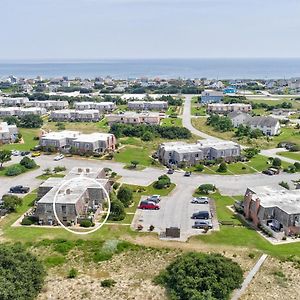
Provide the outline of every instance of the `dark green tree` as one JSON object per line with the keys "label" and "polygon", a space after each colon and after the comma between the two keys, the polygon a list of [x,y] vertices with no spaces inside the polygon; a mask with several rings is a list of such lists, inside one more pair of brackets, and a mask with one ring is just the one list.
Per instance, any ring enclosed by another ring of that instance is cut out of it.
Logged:
{"label": "dark green tree", "polygon": [[11,160],[11,151],[7,150],[0,150],[0,169],[3,168],[3,163]]}
{"label": "dark green tree", "polygon": [[129,207],[129,206],[132,202],[133,198],[133,194],[132,190],[129,187],[123,186],[122,185],[118,191],[117,196],[118,200],[119,200],[123,203],[124,207]]}

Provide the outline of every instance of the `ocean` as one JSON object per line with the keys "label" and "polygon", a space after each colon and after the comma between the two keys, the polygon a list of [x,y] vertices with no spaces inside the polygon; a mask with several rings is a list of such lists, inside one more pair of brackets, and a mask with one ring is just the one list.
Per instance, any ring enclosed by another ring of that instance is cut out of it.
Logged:
{"label": "ocean", "polygon": [[78,77],[85,78],[89,78],[110,76],[116,79],[138,78],[143,77],[153,78],[157,77],[164,78],[200,78],[205,77],[211,79],[271,79],[300,77],[300,58],[282,59],[218,59],[141,59],[135,60],[131,59],[125,60],[98,60],[92,61],[88,60],[66,61],[8,61],[10,62],[0,61],[0,79],[10,75],[27,78],[33,78],[40,75],[44,78],[49,78],[67,76],[70,78]]}

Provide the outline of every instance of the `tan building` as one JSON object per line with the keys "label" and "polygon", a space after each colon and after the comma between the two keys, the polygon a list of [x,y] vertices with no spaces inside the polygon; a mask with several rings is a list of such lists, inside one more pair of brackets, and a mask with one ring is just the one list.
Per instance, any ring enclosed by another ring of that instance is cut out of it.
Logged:
{"label": "tan building", "polygon": [[117,123],[130,124],[142,124],[159,125],[161,120],[165,117],[165,115],[160,113],[150,112],[141,113],[131,112],[124,112],[126,113],[115,114],[111,114],[106,116],[107,120],[109,124]]}
{"label": "tan building", "polygon": [[237,103],[230,104],[216,103],[212,103],[207,105],[207,113],[220,114],[229,114],[227,113],[238,111],[248,113],[252,111],[252,108],[251,104]]}

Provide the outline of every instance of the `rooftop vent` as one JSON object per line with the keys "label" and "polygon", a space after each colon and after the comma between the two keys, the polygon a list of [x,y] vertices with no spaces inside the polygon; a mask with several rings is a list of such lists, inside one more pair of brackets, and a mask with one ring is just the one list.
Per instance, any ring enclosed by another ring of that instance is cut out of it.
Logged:
{"label": "rooftop vent", "polygon": [[86,168],[86,173],[90,173],[90,169],[88,168]]}
{"label": "rooftop vent", "polygon": [[81,173],[83,171],[82,168],[78,168],[78,173]]}
{"label": "rooftop vent", "polygon": [[66,193],[68,196],[71,192],[71,191],[68,187],[68,189],[66,189]]}

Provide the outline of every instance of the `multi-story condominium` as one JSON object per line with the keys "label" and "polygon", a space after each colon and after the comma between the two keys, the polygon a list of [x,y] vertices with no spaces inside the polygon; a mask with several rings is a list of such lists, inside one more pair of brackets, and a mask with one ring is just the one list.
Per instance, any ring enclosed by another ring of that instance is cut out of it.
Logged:
{"label": "multi-story condominium", "polygon": [[184,142],[171,142],[163,143],[159,146],[158,153],[159,161],[165,165],[178,165],[182,163],[189,165],[196,165],[201,161],[222,158],[226,160],[232,160],[235,158],[240,156],[241,152],[241,147],[236,143],[230,141],[208,140],[200,140],[195,144],[188,144]]}
{"label": "multi-story condominium", "polygon": [[86,178],[93,179],[100,183],[105,190],[109,193],[111,189],[111,185],[109,180],[105,178],[105,171],[101,168],[97,169],[93,168],[73,168],[68,175],[63,178],[50,178],[43,183],[39,188],[38,193],[38,199],[34,214],[37,218],[40,225],[57,225],[59,224],[54,214],[53,207],[53,203],[56,193],[58,192],[55,202],[55,208],[58,219],[66,226],[71,226],[80,223],[80,220],[90,218],[90,220],[94,222],[101,217],[101,213],[103,213],[104,208],[103,204],[106,200],[106,194],[99,184],[94,183]]}
{"label": "multi-story condominium", "polygon": [[36,115],[42,115],[46,114],[46,110],[44,108],[34,107],[25,108],[23,107],[0,107],[0,117],[11,116],[16,116],[21,117],[25,115],[35,114]]}
{"label": "multi-story condominium", "polygon": [[100,133],[82,134],[77,131],[63,131],[59,132],[52,132],[44,134],[40,138],[40,146],[45,149],[50,149],[68,152],[72,149],[75,153],[103,153],[113,151],[115,150],[116,142],[116,137],[112,134],[104,133]]}
{"label": "multi-story condominium", "polygon": [[220,92],[212,90],[206,90],[201,93],[201,102],[202,104],[213,103],[218,103],[222,101],[224,96],[222,92]]}
{"label": "multi-story condominium", "polygon": [[103,113],[110,112],[116,109],[116,104],[112,102],[75,102],[74,104],[74,108],[77,110],[81,110],[94,109],[98,110],[98,111]]}
{"label": "multi-story condominium", "polygon": [[38,100],[34,100],[26,103],[26,107],[37,107],[44,108],[48,110],[65,109],[67,109],[69,105],[68,102],[69,101],[51,100],[40,101]]}
{"label": "multi-story condominium", "polygon": [[5,106],[22,106],[26,104],[29,100],[27,97],[15,97],[17,98],[9,97],[0,97],[0,104],[4,105]]}
{"label": "multi-story condominium", "polygon": [[5,144],[10,143],[15,141],[18,135],[18,127],[17,129],[16,125],[9,125],[5,122],[0,122],[0,144]]}
{"label": "multi-story condominium", "polygon": [[227,114],[231,112],[239,111],[243,112],[248,113],[252,111],[252,107],[251,104],[237,103],[230,104],[216,103],[212,103],[207,105],[207,113],[220,114]]}
{"label": "multi-story condominium", "polygon": [[74,121],[91,122],[95,122],[99,121],[101,117],[99,111],[95,109],[83,110],[74,110],[68,109],[66,110],[59,110],[51,111],[50,115],[50,119],[53,121],[63,122],[64,121]]}
{"label": "multi-story condominium", "polygon": [[234,127],[238,127],[240,125],[248,126],[252,129],[258,129],[262,131],[264,135],[271,136],[278,135],[280,132],[280,124],[279,120],[273,117],[269,116],[255,116],[253,117],[248,114],[238,111],[230,113],[229,112],[228,116],[231,120],[232,123]]}
{"label": "multi-story condominium", "polygon": [[261,226],[273,230],[275,237],[281,237],[280,232],[286,235],[299,234],[300,232],[300,190],[288,190],[281,188],[277,188],[265,186],[261,186],[259,187],[249,188],[248,187],[244,196],[243,206],[245,217],[253,222],[255,226]]}
{"label": "multi-story condominium", "polygon": [[166,101],[129,101],[128,104],[128,109],[131,110],[145,110],[143,111],[151,110],[164,111],[168,109],[168,102]]}
{"label": "multi-story condominium", "polygon": [[107,115],[106,118],[108,122],[108,124],[118,123],[129,124],[147,124],[156,125],[160,124],[161,119],[165,118],[164,114],[157,113],[153,112],[140,113],[130,112],[126,112],[124,113]]}

